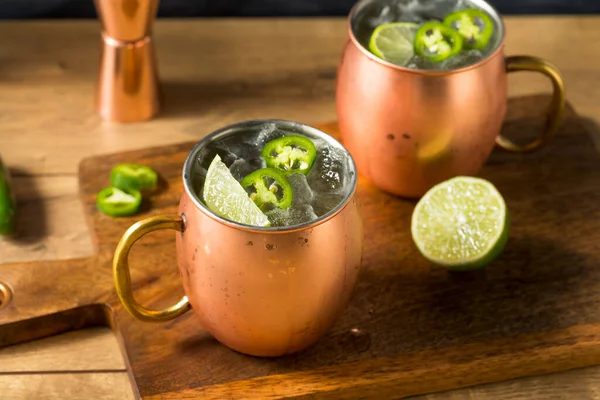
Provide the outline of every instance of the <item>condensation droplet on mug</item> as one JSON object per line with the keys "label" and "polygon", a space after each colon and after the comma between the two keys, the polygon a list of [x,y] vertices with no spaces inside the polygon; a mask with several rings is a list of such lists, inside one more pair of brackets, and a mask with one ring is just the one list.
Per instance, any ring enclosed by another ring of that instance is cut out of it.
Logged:
{"label": "condensation droplet on mug", "polygon": [[271,278],[273,278],[273,274],[272,273],[268,273],[268,277]]}

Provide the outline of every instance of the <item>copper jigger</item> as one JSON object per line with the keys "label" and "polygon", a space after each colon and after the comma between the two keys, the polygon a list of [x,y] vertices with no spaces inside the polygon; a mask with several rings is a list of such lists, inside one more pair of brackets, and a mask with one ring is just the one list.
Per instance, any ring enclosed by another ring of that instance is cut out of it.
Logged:
{"label": "copper jigger", "polygon": [[158,0],[94,0],[95,5],[102,27],[102,37],[103,45],[96,99],[96,109],[104,119],[122,122],[136,122],[149,119],[157,113],[160,107],[158,81],[154,48],[151,36],[151,26],[158,7]]}

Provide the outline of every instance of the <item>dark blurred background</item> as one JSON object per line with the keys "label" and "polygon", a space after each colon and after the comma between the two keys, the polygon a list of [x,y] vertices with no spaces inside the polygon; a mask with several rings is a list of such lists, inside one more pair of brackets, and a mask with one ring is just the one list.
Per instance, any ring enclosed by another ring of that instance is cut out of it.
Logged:
{"label": "dark blurred background", "polygon": [[[161,0],[159,7],[159,17],[222,17],[229,16],[233,17],[256,16],[268,17],[275,16],[293,16],[297,17],[320,16],[345,16],[356,0]],[[92,0],[0,0],[0,19],[62,18],[92,18],[96,16]],[[600,0],[488,0],[502,14],[585,14],[600,13]]]}

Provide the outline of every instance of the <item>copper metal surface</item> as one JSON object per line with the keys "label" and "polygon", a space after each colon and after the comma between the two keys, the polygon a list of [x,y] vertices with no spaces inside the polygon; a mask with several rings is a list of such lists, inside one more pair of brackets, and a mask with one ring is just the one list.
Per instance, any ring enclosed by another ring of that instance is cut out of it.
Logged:
{"label": "copper metal surface", "polygon": [[[118,295],[125,307],[134,317],[147,321],[163,321],[177,317],[191,308],[197,316],[203,328],[228,347],[243,353],[258,356],[276,356],[296,352],[313,344],[328,331],[347,305],[353,291],[360,268],[363,245],[363,227],[356,191],[357,182],[354,162],[349,177],[352,190],[341,204],[323,216],[306,224],[289,227],[265,228],[245,226],[219,217],[202,204],[194,192],[192,178],[198,155],[207,143],[249,126],[246,122],[227,127],[205,138],[190,152],[184,166],[183,175],[185,190],[181,196],[178,216],[154,216],[133,225],[121,239],[114,256],[114,277]],[[145,234],[160,228],[175,228],[178,266],[186,296],[177,305],[161,311],[148,310],[136,302],[133,297],[127,262],[128,253],[134,242]],[[291,122],[276,121],[280,128],[307,133],[344,148],[327,135],[308,126]]]}
{"label": "copper metal surface", "polygon": [[136,122],[151,119],[160,109],[160,100],[154,47],[151,37],[151,27],[159,1],[119,0],[96,0],[95,3],[102,26],[102,40],[103,44],[96,98],[96,110],[105,119],[120,122]]}
{"label": "copper metal surface", "polygon": [[336,93],[336,104],[340,131],[343,143],[353,156],[360,172],[380,188],[388,192],[405,197],[419,197],[435,184],[456,175],[476,175],[490,154],[496,142],[507,150],[522,151],[537,148],[556,131],[564,105],[564,88],[558,70],[546,61],[530,57],[508,58],[509,71],[524,70],[542,72],[553,81],[554,95],[546,132],[539,140],[520,146],[504,138],[498,138],[506,111],[507,89],[507,62],[503,53],[503,25],[499,16],[494,14],[502,34],[498,47],[490,56],[475,64],[461,69],[445,71],[414,70],[391,64],[373,55],[359,43],[353,28],[353,13],[374,0],[363,0],[354,7],[348,18],[348,37],[339,66]]}

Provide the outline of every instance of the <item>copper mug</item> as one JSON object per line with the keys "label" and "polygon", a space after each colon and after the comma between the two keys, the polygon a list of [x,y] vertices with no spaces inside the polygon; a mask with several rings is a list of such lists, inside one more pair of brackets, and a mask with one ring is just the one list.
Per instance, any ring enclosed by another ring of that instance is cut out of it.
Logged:
{"label": "copper mug", "polygon": [[[529,56],[505,56],[503,51],[504,43],[504,24],[498,12],[484,0],[471,0],[475,5],[484,10],[492,17],[499,32],[497,47],[490,55],[476,63],[459,69],[444,71],[415,70],[398,66],[378,58],[360,43],[362,26],[385,5],[390,4],[390,0],[360,0],[350,11],[348,19],[348,37],[338,69],[336,103],[339,127],[343,143],[353,156],[360,173],[382,190],[404,197],[419,197],[437,183],[457,175],[476,175],[489,156],[495,145],[510,151],[521,152],[537,149],[553,135],[559,126],[565,102],[564,84],[557,68],[545,60]],[[548,77],[553,85],[553,93],[544,133],[534,141],[521,146],[500,134],[507,103],[507,74],[516,71],[537,71]]]}
{"label": "copper mug", "polygon": [[[280,120],[242,122],[222,128],[199,141],[188,155],[183,167],[184,190],[181,196],[177,215],[157,215],[136,222],[123,235],[114,253],[113,274],[117,293],[125,309],[134,317],[143,321],[156,322],[171,320],[192,309],[204,329],[226,346],[242,353],[258,356],[278,356],[299,351],[313,344],[328,331],[349,302],[361,264],[363,241],[363,225],[356,193],[357,177],[354,161],[340,143],[325,133],[307,125]],[[351,192],[336,208],[317,219],[303,225],[263,228],[244,225],[227,220],[210,211],[198,197],[195,179],[201,167],[197,159],[209,143],[263,126],[266,122],[274,124],[280,129],[320,139],[345,152],[349,160]],[[175,306],[162,310],[150,310],[139,304],[133,297],[128,261],[128,255],[134,242],[149,232],[166,228],[175,230],[178,267],[186,295]]]}

